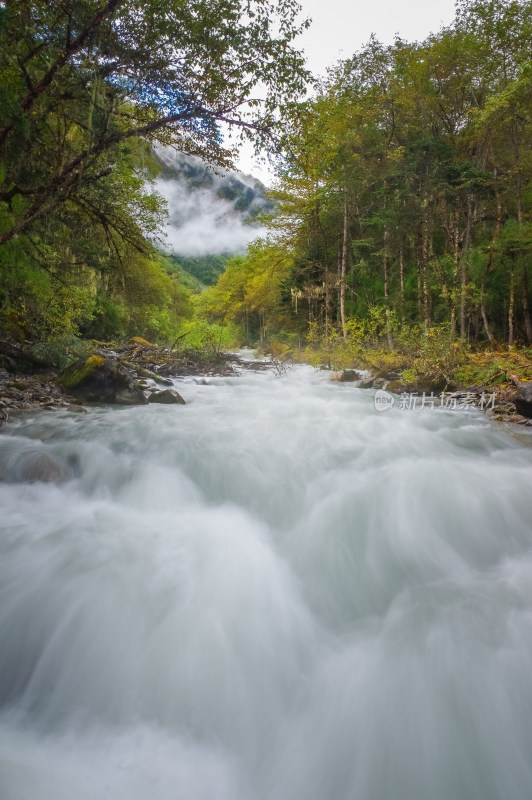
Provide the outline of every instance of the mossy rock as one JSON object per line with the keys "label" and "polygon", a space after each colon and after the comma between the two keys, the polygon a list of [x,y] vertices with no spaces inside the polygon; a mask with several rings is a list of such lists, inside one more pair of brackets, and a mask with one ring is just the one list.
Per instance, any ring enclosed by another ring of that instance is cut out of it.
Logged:
{"label": "mossy rock", "polygon": [[60,374],[59,379],[60,384],[65,388],[72,389],[76,387],[92,375],[95,371],[104,367],[105,359],[101,356],[95,354],[84,360],[79,361],[67,368]]}
{"label": "mossy rock", "polygon": [[114,358],[105,358],[99,355],[92,355],[88,359],[79,361],[62,372],[58,379],[60,384],[72,394],[84,402],[109,403],[116,403],[127,405],[146,404],[147,400],[141,388],[137,386],[134,377],[130,371]]}

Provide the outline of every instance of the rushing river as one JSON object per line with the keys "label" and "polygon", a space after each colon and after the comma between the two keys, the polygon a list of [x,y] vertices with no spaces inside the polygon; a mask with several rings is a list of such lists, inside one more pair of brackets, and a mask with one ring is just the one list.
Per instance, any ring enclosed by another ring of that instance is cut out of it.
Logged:
{"label": "rushing river", "polygon": [[[374,393],[328,381],[328,375],[299,366],[285,375],[248,373],[236,378],[176,382],[188,405],[94,408],[84,415],[58,411],[29,416],[4,428],[0,436],[0,799],[6,800],[529,800],[532,796],[532,448],[492,428],[480,411],[374,409]],[[38,481],[39,468],[50,481]]]}

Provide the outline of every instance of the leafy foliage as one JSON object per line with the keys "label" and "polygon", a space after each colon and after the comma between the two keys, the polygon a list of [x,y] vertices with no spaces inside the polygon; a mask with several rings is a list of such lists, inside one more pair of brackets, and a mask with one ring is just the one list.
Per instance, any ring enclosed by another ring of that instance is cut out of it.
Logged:
{"label": "leafy foliage", "polygon": [[163,340],[173,339],[191,312],[183,272],[168,275],[154,249],[165,212],[165,202],[153,190],[153,180],[161,168],[151,156],[153,143],[168,144],[211,163],[229,166],[233,152],[222,143],[222,124],[259,144],[274,148],[279,124],[279,105],[294,99],[303,91],[307,77],[301,54],[292,46],[295,36],[307,23],[298,21],[299,5],[293,0],[250,3],[246,0],[214,0],[210,3],[163,0],[5,0],[0,9],[0,320],[4,336],[49,339],[81,333],[106,338],[136,333]]}
{"label": "leafy foliage", "polygon": [[[270,222],[271,263],[284,263],[282,278],[272,266],[261,272],[255,246],[244,259],[229,264],[214,290],[206,295],[205,310],[214,319],[246,319],[254,314],[260,303],[266,320],[259,333],[288,344],[305,339],[317,351],[316,360],[347,366],[366,354],[398,351],[416,360],[420,371],[433,369],[446,379],[460,366],[461,356],[471,345],[532,344],[530,278],[532,207],[532,9],[530,0],[459,0],[455,22],[421,43],[411,44],[400,39],[387,48],[372,38],[361,51],[332,67],[314,99],[301,103],[285,123],[285,157],[278,165],[277,208]],[[256,323],[249,332],[258,335]]]}

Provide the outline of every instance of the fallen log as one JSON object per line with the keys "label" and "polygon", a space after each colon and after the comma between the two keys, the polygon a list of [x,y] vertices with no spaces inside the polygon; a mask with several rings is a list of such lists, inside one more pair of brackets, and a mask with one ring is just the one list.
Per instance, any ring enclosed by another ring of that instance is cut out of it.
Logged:
{"label": "fallen log", "polygon": [[129,369],[136,372],[140,376],[152,379],[161,383],[169,386],[173,385],[171,380],[163,377],[143,367],[138,366],[133,362],[124,359],[120,359],[120,363]]}
{"label": "fallen log", "polygon": [[36,355],[29,350],[10,342],[0,340],[0,354],[16,362],[21,361],[33,364],[40,367],[49,367],[50,363],[41,357]]}

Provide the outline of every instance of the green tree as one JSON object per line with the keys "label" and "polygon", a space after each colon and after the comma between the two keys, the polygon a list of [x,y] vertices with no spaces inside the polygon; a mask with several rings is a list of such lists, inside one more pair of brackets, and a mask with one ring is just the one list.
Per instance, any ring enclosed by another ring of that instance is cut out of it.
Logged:
{"label": "green tree", "polygon": [[5,215],[0,234],[0,244],[32,227],[35,222],[111,174],[115,149],[134,137],[167,143],[216,163],[229,164],[231,153],[223,144],[220,125],[238,129],[261,144],[270,143],[277,123],[276,112],[281,102],[295,98],[304,88],[306,77],[302,56],[291,44],[304,25],[296,22],[299,7],[294,0],[278,0],[273,4],[264,0],[216,0],[212,2],[172,0],[5,0],[0,20],[0,163],[0,202]]}

